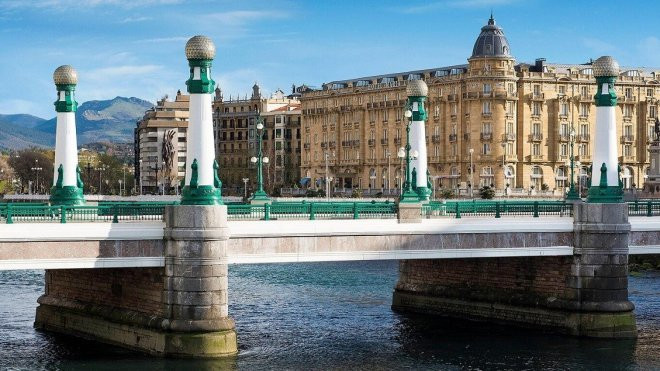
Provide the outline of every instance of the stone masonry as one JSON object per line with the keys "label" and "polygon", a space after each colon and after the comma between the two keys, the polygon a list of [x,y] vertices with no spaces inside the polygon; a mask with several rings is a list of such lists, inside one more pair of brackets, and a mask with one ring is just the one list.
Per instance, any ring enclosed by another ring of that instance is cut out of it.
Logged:
{"label": "stone masonry", "polygon": [[394,310],[428,313],[446,316],[519,325],[525,327],[542,328],[573,335],[594,337],[627,338],[636,337],[636,330],[633,304],[628,300],[627,281],[628,236],[630,229],[624,204],[581,204],[575,204],[574,241],[574,255],[561,257],[539,257],[431,260],[405,260],[400,262],[400,277],[395,289],[392,306]]}

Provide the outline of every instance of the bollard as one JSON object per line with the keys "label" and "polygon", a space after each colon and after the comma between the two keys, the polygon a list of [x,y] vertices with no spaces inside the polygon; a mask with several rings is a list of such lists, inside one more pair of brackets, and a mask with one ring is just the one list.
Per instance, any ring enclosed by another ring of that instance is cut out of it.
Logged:
{"label": "bollard", "polygon": [[358,203],[353,203],[353,219],[359,219]]}
{"label": "bollard", "polygon": [[647,201],[647,215],[645,216],[650,217],[652,216],[652,208],[651,201]]}
{"label": "bollard", "polygon": [[309,215],[309,220],[315,220],[314,205],[314,203],[312,202],[310,202],[309,207],[309,211],[310,217]]}
{"label": "bollard", "polygon": [[499,202],[496,202],[495,205],[495,218],[499,218],[501,217],[500,214],[500,207]]}
{"label": "bollard", "polygon": [[271,204],[270,203],[266,203],[265,205],[264,203],[264,220],[270,220],[271,206]]}
{"label": "bollard", "polygon": [[539,206],[538,201],[534,201],[533,212],[533,217],[539,217]]}
{"label": "bollard", "polygon": [[115,206],[112,208],[113,212],[113,218],[112,223],[118,223],[118,216],[117,207]]}
{"label": "bollard", "polygon": [[462,218],[461,217],[460,213],[459,202],[456,202],[455,218],[458,219]]}
{"label": "bollard", "polygon": [[65,224],[66,222],[66,217],[65,206],[61,205],[60,208],[60,223]]}
{"label": "bollard", "polygon": [[6,224],[13,224],[12,211],[12,206],[11,204],[7,204],[7,213]]}

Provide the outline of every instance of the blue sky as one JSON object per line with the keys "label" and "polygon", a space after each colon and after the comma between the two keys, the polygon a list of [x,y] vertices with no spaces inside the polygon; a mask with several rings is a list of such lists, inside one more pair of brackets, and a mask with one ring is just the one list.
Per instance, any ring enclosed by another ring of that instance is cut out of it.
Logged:
{"label": "blue sky", "polygon": [[227,96],[248,93],[254,81],[258,81],[266,93],[280,88],[288,92],[292,83],[319,86],[324,82],[369,75],[466,63],[480,28],[487,20],[492,9],[498,24],[504,28],[514,55],[519,62],[531,62],[538,57],[545,57],[550,62],[581,63],[605,54],[613,55],[623,65],[660,67],[660,27],[657,22],[660,6],[658,1],[548,1],[536,0],[320,1],[271,0],[267,1],[170,0],[0,0],[0,113],[28,113],[47,118],[54,116],[52,71],[61,64],[72,64],[79,72],[78,100],[109,99],[118,96],[134,96],[153,101],[166,94],[173,95],[177,89],[185,90],[187,67],[183,49],[187,38],[197,34],[207,35],[215,41],[218,52],[214,64],[214,77]]}

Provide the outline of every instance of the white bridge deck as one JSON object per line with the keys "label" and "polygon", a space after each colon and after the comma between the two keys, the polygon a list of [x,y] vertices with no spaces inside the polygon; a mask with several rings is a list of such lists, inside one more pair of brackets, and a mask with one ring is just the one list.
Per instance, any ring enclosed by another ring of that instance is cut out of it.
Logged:
{"label": "white bridge deck", "polygon": [[[228,255],[228,264],[330,261],[499,257],[542,256],[567,256],[573,254],[573,246],[555,243],[526,244],[524,238],[510,244],[494,243],[490,246],[481,241],[493,235],[538,234],[548,236],[573,232],[573,219],[568,217],[504,217],[499,219],[490,218],[426,219],[417,224],[400,224],[395,220],[345,220],[229,221],[230,239]],[[44,269],[114,267],[157,267],[165,265],[163,255],[116,257],[80,256],[72,253],[65,257],[19,256],[6,253],[10,249],[19,249],[28,243],[33,249],[47,248],[68,249],[66,242],[93,241],[162,241],[164,222],[128,222],[124,223],[73,223],[65,224],[35,223],[0,225],[0,259],[0,270],[17,269]],[[630,217],[632,231],[660,231],[660,218]],[[629,254],[660,254],[660,245],[631,246]],[[444,243],[438,238],[442,236],[459,236]],[[458,248],[454,248],[454,241],[461,241]],[[476,242],[475,246],[468,246],[470,239]],[[534,242],[545,239],[534,237]]]}

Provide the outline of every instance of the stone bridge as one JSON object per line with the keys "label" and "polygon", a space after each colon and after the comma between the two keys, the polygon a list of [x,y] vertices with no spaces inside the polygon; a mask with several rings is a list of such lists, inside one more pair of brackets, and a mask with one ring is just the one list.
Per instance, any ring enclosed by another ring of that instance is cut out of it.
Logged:
{"label": "stone bridge", "polygon": [[546,329],[579,336],[612,337],[635,337],[634,308],[627,295],[627,262],[629,254],[660,254],[660,218],[629,217],[624,204],[577,204],[574,217],[526,217],[431,219],[411,224],[400,224],[395,220],[227,221],[225,206],[167,206],[163,222],[91,223],[50,224],[42,223],[0,225],[0,269],[46,269],[46,292],[39,300],[35,327],[77,335],[156,354],[187,357],[213,357],[236,353],[236,336],[228,308],[227,265],[234,264],[400,259],[400,278],[394,290],[393,305],[394,310],[429,313],[475,320],[485,320]]}

